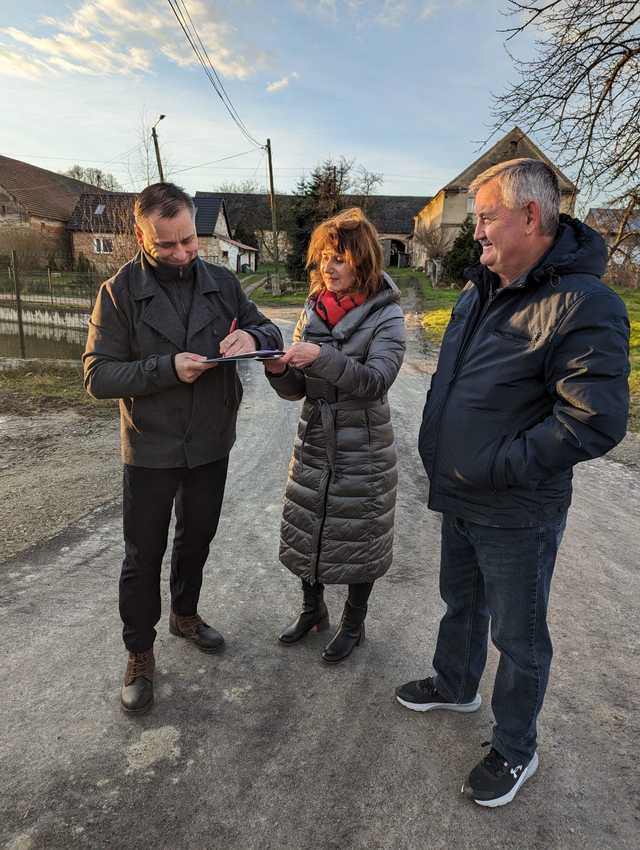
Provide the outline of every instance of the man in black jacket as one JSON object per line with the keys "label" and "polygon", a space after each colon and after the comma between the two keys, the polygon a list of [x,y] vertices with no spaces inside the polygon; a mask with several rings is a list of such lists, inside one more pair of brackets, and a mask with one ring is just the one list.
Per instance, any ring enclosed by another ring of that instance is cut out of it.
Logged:
{"label": "man in black jacket", "polygon": [[130,654],[120,700],[125,711],[140,713],[149,709],[153,700],[155,626],[160,617],[160,572],[174,503],[176,519],[170,574],[171,606],[169,628],[172,634],[188,639],[205,652],[217,652],[224,644],[222,635],[202,620],[197,611],[204,566],[219,520],[242,388],[233,362],[218,366],[204,362],[208,357],[282,348],[281,333],[244,294],[236,277],[228,270],[199,259],[193,200],[176,185],[163,183],[148,186],[136,200],[134,214],[139,253],[101,287],[90,322],[87,345],[83,356],[86,390],[95,397],[120,399],[122,457],[124,464],[123,507],[125,554],[120,581],[120,613],[124,624],[123,639]]}
{"label": "man in black jacket", "polygon": [[492,699],[495,724],[490,750],[466,779],[462,792],[482,806],[506,805],[537,768],[536,720],[543,702],[553,652],[546,621],[551,578],[571,498],[572,469],[576,463],[603,455],[624,437],[628,412],[628,320],[624,303],[599,280],[606,267],[607,247],[599,235],[575,219],[559,214],[559,190],[555,172],[540,160],[520,159],[498,164],[477,177],[469,189],[475,193],[476,237],[483,249],[479,265],[467,270],[469,280],[453,310],[423,414],[418,447],[430,481],[429,508],[442,513],[440,591],[447,608],[441,622],[434,659],[435,676],[402,685],[395,691],[400,704],[417,711],[441,709],[470,713],[481,705],[477,689],[485,664],[490,620],[492,640],[501,653]]}

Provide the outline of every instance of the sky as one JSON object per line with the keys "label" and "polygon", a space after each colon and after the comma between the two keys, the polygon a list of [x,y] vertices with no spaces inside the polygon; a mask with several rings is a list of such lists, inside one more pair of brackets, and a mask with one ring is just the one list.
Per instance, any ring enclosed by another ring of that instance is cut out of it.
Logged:
{"label": "sky", "polygon": [[[214,190],[225,184],[250,181],[266,187],[266,155],[260,145],[271,139],[276,191],[288,192],[321,161],[345,157],[384,177],[378,194],[431,196],[485,150],[490,133],[492,94],[501,92],[516,75],[504,45],[506,0],[194,0],[183,1],[229,97],[252,139],[247,139],[231,119],[195,56],[167,0],[74,0],[53,4],[46,0],[4,0],[0,29],[0,84],[5,93],[0,131],[0,153],[56,171],[63,171],[76,163],[112,172],[127,191],[144,187],[150,126],[164,113],[157,127],[166,176],[192,192]],[[509,44],[518,55],[532,48],[528,35]]]}

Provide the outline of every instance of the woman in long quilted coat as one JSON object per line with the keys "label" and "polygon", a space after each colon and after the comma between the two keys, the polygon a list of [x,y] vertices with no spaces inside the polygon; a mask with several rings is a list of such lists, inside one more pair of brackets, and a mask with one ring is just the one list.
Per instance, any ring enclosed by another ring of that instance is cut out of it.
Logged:
{"label": "woman in long quilted coat", "polygon": [[280,561],[302,580],[302,613],[281,633],[279,640],[287,645],[303,638],[311,629],[326,630],[330,623],[323,593],[325,584],[348,584],[348,594],[339,628],[321,655],[329,663],[342,661],[363,641],[368,599],[375,581],[391,567],[397,479],[397,459],[387,394],[400,369],[405,349],[405,326],[396,285],[382,270],[382,254],[377,233],[360,209],[356,208],[344,211],[319,225],[313,232],[306,259],[311,281],[310,293],[294,333],[294,341],[283,358],[265,363],[269,381],[281,397],[290,400],[304,399],[286,487],[281,529]]}

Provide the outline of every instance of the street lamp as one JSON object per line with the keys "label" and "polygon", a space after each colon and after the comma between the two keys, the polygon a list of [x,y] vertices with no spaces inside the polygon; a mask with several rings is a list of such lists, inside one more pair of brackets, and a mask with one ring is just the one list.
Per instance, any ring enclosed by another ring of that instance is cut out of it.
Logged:
{"label": "street lamp", "polygon": [[156,131],[156,127],[158,123],[166,117],[164,114],[161,114],[156,122],[152,127],[151,131],[154,144],[157,163],[158,170],[161,183],[164,182],[164,178],[159,148],[158,139]]}

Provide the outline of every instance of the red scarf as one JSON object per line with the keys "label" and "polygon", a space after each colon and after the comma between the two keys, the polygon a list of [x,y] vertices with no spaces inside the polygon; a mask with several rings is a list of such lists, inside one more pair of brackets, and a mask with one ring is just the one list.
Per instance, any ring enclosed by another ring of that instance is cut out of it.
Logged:
{"label": "red scarf", "polygon": [[316,298],[315,310],[321,319],[327,324],[329,328],[333,328],[347,313],[351,309],[364,303],[367,297],[367,293],[357,293],[341,296],[326,289]]}

